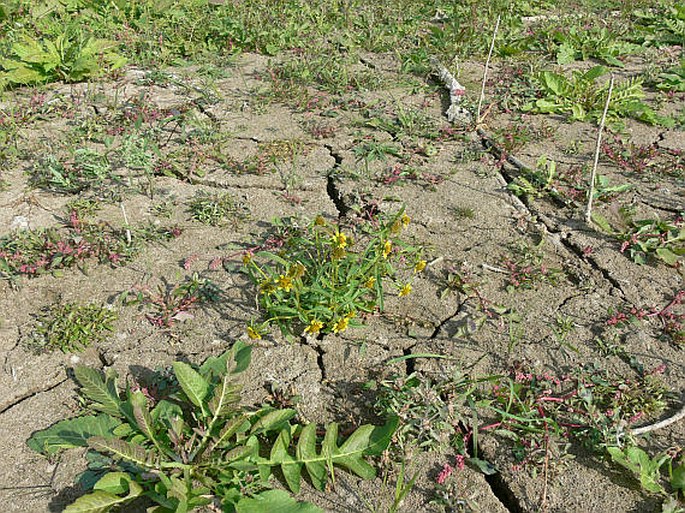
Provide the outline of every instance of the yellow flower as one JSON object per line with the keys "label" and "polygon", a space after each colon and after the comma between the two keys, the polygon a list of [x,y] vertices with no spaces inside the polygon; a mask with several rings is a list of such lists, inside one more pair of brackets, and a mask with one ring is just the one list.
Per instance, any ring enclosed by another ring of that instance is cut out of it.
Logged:
{"label": "yellow flower", "polygon": [[392,244],[390,241],[386,241],[383,248],[383,258],[387,258],[391,252],[392,250]]}
{"label": "yellow flower", "polygon": [[416,264],[414,268],[414,271],[418,273],[422,272],[425,268],[426,268],[427,264],[426,260],[419,260]]}
{"label": "yellow flower", "polygon": [[276,281],[276,285],[279,290],[284,290],[285,292],[289,292],[292,288],[293,287],[292,280],[291,278],[284,275],[280,275],[278,279]]}
{"label": "yellow flower", "polygon": [[376,281],[376,278],[372,276],[365,282],[364,287],[369,289],[373,289],[375,285]]}
{"label": "yellow flower", "polygon": [[340,333],[346,330],[348,326],[349,322],[349,318],[347,316],[342,318],[341,318],[334,324],[333,331],[335,334]]}
{"label": "yellow flower", "polygon": [[320,332],[320,331],[323,327],[324,326],[322,322],[316,319],[313,319],[304,331],[307,333],[316,334]]}
{"label": "yellow flower", "polygon": [[412,288],[411,284],[407,283],[400,289],[399,296],[400,297],[406,296],[410,294],[412,290]]}
{"label": "yellow flower", "polygon": [[262,337],[259,331],[253,327],[248,325],[247,329],[247,333],[249,338],[253,340],[257,340],[262,339]]}
{"label": "yellow flower", "polygon": [[403,214],[400,220],[403,226],[405,227],[410,223],[411,219],[407,214]]}
{"label": "yellow flower", "polygon": [[252,260],[252,256],[250,252],[245,252],[242,257],[242,261],[244,265],[249,265]]}
{"label": "yellow flower", "polygon": [[331,256],[333,260],[337,260],[342,258],[345,257],[346,253],[345,249],[341,247],[336,247],[333,251],[333,252]]}
{"label": "yellow flower", "polygon": [[317,215],[314,221],[314,224],[317,226],[324,226],[326,223],[325,219],[320,215]]}
{"label": "yellow flower", "polygon": [[347,245],[347,236],[343,233],[338,230],[336,230],[336,232],[333,236],[333,241],[337,248],[345,248]]}

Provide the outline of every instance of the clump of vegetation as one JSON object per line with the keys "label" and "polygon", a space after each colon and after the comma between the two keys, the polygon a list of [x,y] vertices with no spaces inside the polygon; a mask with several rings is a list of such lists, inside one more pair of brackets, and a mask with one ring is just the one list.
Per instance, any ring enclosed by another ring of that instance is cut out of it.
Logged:
{"label": "clump of vegetation", "polygon": [[26,343],[30,348],[40,351],[48,351],[58,349],[64,352],[79,352],[93,344],[103,341],[107,333],[113,331],[113,324],[118,318],[117,312],[110,308],[96,304],[81,305],[77,303],[58,303],[43,309],[42,313],[38,315],[35,325]]}
{"label": "clump of vegetation", "polygon": [[23,275],[32,277],[50,272],[54,274],[62,270],[85,262],[89,259],[96,259],[101,262],[108,262],[114,265],[119,265],[133,257],[139,251],[142,244],[149,241],[166,240],[180,235],[180,229],[149,226],[116,229],[103,222],[94,222],[89,218],[98,207],[94,202],[79,200],[68,205],[68,220],[63,226],[31,230],[20,230],[0,238],[0,277],[10,279]]}
{"label": "clump of vegetation", "polygon": [[627,216],[629,228],[618,236],[623,241],[620,249],[621,253],[627,252],[631,259],[638,264],[645,264],[649,258],[657,258],[669,265],[674,266],[679,265],[685,256],[685,212],[673,220],[649,219],[634,220],[631,216]]}
{"label": "clump of vegetation", "polygon": [[[574,70],[570,77],[550,71],[544,71],[535,75],[542,97],[524,106],[522,110],[540,113],[551,113],[568,115],[571,119],[579,121],[597,120],[601,117],[608,92],[609,82],[597,85],[597,80],[608,72],[604,66],[596,66],[584,72]],[[626,117],[634,118],[649,124],[658,125],[673,126],[673,120],[659,115],[644,102],[645,95],[641,79],[633,78],[617,82],[613,90],[608,112],[609,119],[615,120]]]}
{"label": "clump of vegetation", "polygon": [[33,184],[53,191],[67,193],[78,193],[90,189],[100,192],[115,185],[121,181],[119,177],[113,174],[108,158],[104,155],[94,150],[86,148],[80,148],[75,151],[71,160],[62,162],[52,155],[35,166],[31,174],[31,180]]}
{"label": "clump of vegetation", "polygon": [[[243,270],[258,289],[257,301],[265,319],[248,327],[250,337],[259,338],[273,325],[279,327],[282,333],[289,337],[303,333],[313,335],[344,332],[349,326],[360,326],[359,316],[384,309],[384,282],[391,282],[400,297],[410,295],[412,276],[426,268],[426,261],[422,259],[422,248],[410,245],[400,239],[400,232],[411,221],[402,208],[396,215],[388,217],[381,215],[348,231],[339,225],[326,221],[321,215],[302,228],[292,220],[279,221],[276,233],[262,246],[246,252],[243,257]],[[404,271],[400,280],[400,266]]]}
{"label": "clump of vegetation", "polygon": [[146,319],[154,326],[167,330],[172,328],[176,322],[193,318],[192,310],[205,303],[218,301],[222,293],[221,289],[209,279],[201,278],[196,273],[182,283],[165,287],[159,286],[156,293],[148,287],[139,286],[131,292],[123,295],[123,302],[127,305],[139,305],[149,310],[145,315]]}
{"label": "clump of vegetation", "polygon": [[149,389],[128,385],[122,393],[118,389],[116,372],[110,369],[104,374],[92,368],[78,366],[73,370],[88,411],[85,415],[61,421],[47,429],[34,433],[27,443],[30,448],[50,457],[65,449],[88,447],[89,468],[80,478],[80,485],[89,492],[66,508],[64,512],[111,511],[115,506],[131,505],[139,499],[156,504],[153,509],[160,512],[191,511],[212,504],[227,512],[282,511],[317,513],[323,511],[309,503],[297,503],[287,491],[274,489],[274,470],[278,471],[283,484],[294,493],[299,492],[304,471],[317,489],[323,490],[337,466],[366,479],[375,478],[376,472],[364,457],[381,454],[386,448],[397,424],[393,419],[384,426],[362,425],[345,438],[340,436],[337,423],[327,425],[322,439],[318,438],[316,425],[292,422],[297,413],[294,409],[264,406],[252,410],[240,405],[240,386],[235,378],[250,364],[251,346],[238,342],[220,357],[209,357],[199,368],[177,360],[173,365],[173,375],[159,391],[165,392],[160,396],[152,396]]}
{"label": "clump of vegetation", "polygon": [[233,196],[228,192],[220,194],[211,194],[200,191],[188,202],[188,211],[192,218],[204,224],[212,226],[221,226],[229,222],[236,223],[241,220],[247,218],[246,207],[237,202]]}
{"label": "clump of vegetation", "polygon": [[544,243],[544,239],[537,245],[532,247],[524,243],[518,244],[512,248],[512,254],[502,257],[502,264],[508,275],[508,282],[505,289],[509,292],[532,289],[536,288],[539,283],[548,283],[555,286],[563,276],[563,272],[561,269],[551,268],[544,264],[543,265],[544,253],[541,248]]}

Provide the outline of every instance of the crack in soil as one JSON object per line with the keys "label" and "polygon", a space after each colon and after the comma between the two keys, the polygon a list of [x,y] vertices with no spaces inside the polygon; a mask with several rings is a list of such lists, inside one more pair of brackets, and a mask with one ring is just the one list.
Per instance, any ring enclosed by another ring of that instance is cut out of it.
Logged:
{"label": "crack in soil", "polygon": [[459,303],[455,312],[451,315],[446,318],[439,323],[431,335],[430,334],[429,340],[435,340],[445,324],[455,318],[459,314],[461,313],[469,298],[470,297],[466,297],[463,301]]}
{"label": "crack in soil", "polygon": [[47,386],[33,387],[24,393],[9,400],[4,403],[0,404],[0,414],[2,414],[14,407],[17,406],[27,400],[42,393],[48,392],[56,388],[67,381],[69,377],[65,377],[58,381],[53,383],[52,383]]}
{"label": "crack in soil", "polygon": [[512,513],[523,513],[524,511],[520,503],[515,494],[500,472],[489,475],[484,475],[485,480],[489,486],[492,492],[506,510]]}
{"label": "crack in soil", "polygon": [[317,355],[317,364],[320,370],[321,374],[321,380],[322,382],[327,379],[327,375],[325,365],[323,358],[326,352],[318,345],[312,345],[311,347],[316,351]]}
{"label": "crack in soil", "polygon": [[328,150],[330,155],[334,158],[335,163],[326,176],[327,180],[326,192],[338,211],[338,217],[341,218],[345,217],[350,210],[350,207],[345,202],[341,191],[339,190],[335,180],[335,174],[342,164],[342,156],[336,151],[335,151],[331,145],[325,145],[324,147]]}

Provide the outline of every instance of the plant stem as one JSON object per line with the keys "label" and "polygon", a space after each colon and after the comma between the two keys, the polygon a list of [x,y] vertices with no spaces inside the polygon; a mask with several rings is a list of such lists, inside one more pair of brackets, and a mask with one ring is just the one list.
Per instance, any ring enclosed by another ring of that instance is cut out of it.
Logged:
{"label": "plant stem", "polygon": [[591,219],[593,198],[594,194],[597,169],[599,161],[599,155],[600,151],[602,134],[606,120],[606,118],[610,103],[614,84],[614,77],[612,73],[610,79],[606,102],[604,108],[598,131],[593,165],[590,182],[587,207],[585,217],[586,223],[591,224]]}
{"label": "plant stem", "polygon": [[486,83],[487,79],[487,75],[491,58],[494,49],[497,33],[499,28],[501,16],[498,16],[496,22],[492,38],[491,43],[485,65],[478,104],[477,106],[475,120],[476,120],[476,124],[480,124],[482,120],[480,118],[481,109],[483,100],[484,100]]}

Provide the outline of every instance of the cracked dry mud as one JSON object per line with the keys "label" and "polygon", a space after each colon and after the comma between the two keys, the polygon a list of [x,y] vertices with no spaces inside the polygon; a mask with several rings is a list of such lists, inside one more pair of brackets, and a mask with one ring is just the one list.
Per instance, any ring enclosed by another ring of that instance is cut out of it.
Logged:
{"label": "cracked dry mud", "polygon": [[[4,511],[30,512],[59,511],[79,493],[72,480],[84,467],[81,451],[70,451],[52,462],[30,451],[24,442],[32,433],[76,412],[78,403],[69,370],[75,363],[114,368],[123,376],[167,365],[180,358],[195,362],[225,350],[232,340],[245,337],[245,324],[255,316],[254,292],[241,274],[208,266],[213,259],[239,260],[239,248],[257,239],[272,218],[289,216],[341,218],[372,198],[389,212],[404,204],[412,219],[407,235],[429,248],[430,264],[408,298],[389,297],[384,315],[369,319],[368,326],[306,343],[288,344],[276,332],[255,344],[252,365],[243,378],[248,404],[266,400],[270,383],[289,388],[304,399],[297,406],[303,420],[361,423],[375,420],[371,410],[373,395],[361,385],[378,376],[416,371],[438,376],[461,366],[473,375],[503,374],[517,361],[536,369],[564,372],[592,362],[612,371],[630,373],[628,365],[616,356],[601,356],[592,342],[606,324],[608,307],[663,305],[684,286],[682,272],[662,264],[638,265],[618,251],[619,243],[582,223],[582,213],[544,199],[524,204],[505,188],[517,170],[498,166],[476,133],[434,140],[430,151],[416,152],[411,163],[426,179],[382,183],[396,159],[362,162],[353,149],[363,138],[402,145],[413,142],[360,123],[365,108],[392,115],[398,107],[418,110],[435,127],[446,127],[444,90],[432,81],[408,83],[394,69],[392,57],[372,68],[387,87],[371,92],[352,92],[339,99],[340,108],[301,109],[264,101],[266,58],[247,54],[227,68],[212,90],[206,90],[192,69],[173,70],[178,78],[158,85],[146,80],[144,72],[133,70],[114,82],[50,87],[47,92],[48,111],[21,129],[17,143],[25,149],[22,159],[2,173],[7,186],[0,194],[0,224],[5,234],[23,218],[30,228],[57,225],[65,204],[74,198],[28,187],[27,172],[49,153],[64,154],[69,137],[90,119],[130,107],[141,97],[152,108],[173,112],[227,134],[218,146],[219,154],[243,162],[266,144],[288,142],[301,148],[295,159],[284,158],[260,174],[236,171],[199,152],[179,153],[179,168],[202,170],[186,179],[154,175],[154,195],[139,193],[145,178],[135,176],[123,199],[130,222],[161,221],[150,208],[166,200],[176,205],[171,219],[183,226],[183,235],[167,243],[149,245],[129,264],[117,268],[90,263],[86,269],[66,270],[63,277],[21,278],[17,289],[0,282],[0,355],[2,359],[0,415],[0,500]],[[487,438],[482,445],[483,457],[495,463],[500,473],[486,477],[466,467],[461,475],[463,495],[486,512],[530,512],[542,510],[561,513],[654,511],[659,501],[640,492],[628,475],[576,447],[573,459],[547,480],[514,469],[506,444]],[[133,307],[122,308],[115,330],[106,341],[79,354],[34,354],[22,343],[38,310],[58,300],[114,303],[119,294],[139,284],[177,283],[196,270],[222,288],[226,297],[177,326],[172,338],[156,329]],[[563,164],[590,161],[596,131],[589,125],[530,115],[529,124],[552,126],[553,136],[521,147],[516,156],[532,164],[543,153]],[[506,275],[497,271],[510,246],[523,241],[532,246],[543,240],[544,264],[565,271],[559,283],[511,293],[505,291]],[[368,511],[368,504],[390,504],[394,483],[364,482],[340,472],[334,489],[324,494],[309,489],[302,496],[333,512]],[[681,350],[657,338],[648,325],[632,328],[625,341],[626,349],[650,369],[666,363],[665,380],[676,394],[685,389],[685,369]],[[488,321],[476,330],[464,330],[478,315],[477,302],[459,294],[441,295],[448,270],[467,268],[487,299],[520,313],[520,337],[513,343],[506,323]],[[249,209],[249,220],[216,228],[190,220],[184,205],[198,190],[229,192]],[[683,210],[683,183],[671,178],[637,189],[629,200],[643,213],[665,215]],[[411,460],[419,476],[401,511],[430,511],[435,478],[451,454],[421,453]],[[628,121],[628,130],[638,139],[683,148],[682,132],[661,131]],[[658,449],[683,443],[685,422],[655,433],[649,445]],[[552,333],[557,316],[571,317],[575,328],[562,345]],[[105,204],[98,217],[118,227],[124,223],[118,204]],[[452,360],[418,359],[387,365],[389,359],[413,353],[440,353]],[[465,66],[462,79],[470,93],[476,90],[482,66]],[[161,127],[169,151],[180,148],[182,127]],[[560,150],[574,140],[581,148],[571,158]],[[492,114],[489,127],[506,126],[508,119]],[[602,173],[620,178],[619,170],[603,161]],[[611,217],[616,205],[599,205],[598,210]],[[28,104],[27,93],[16,91],[16,102]],[[192,255],[197,255],[189,270],[181,264]]]}

